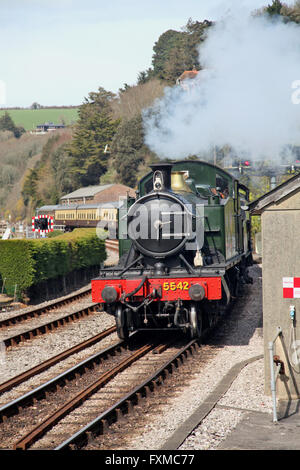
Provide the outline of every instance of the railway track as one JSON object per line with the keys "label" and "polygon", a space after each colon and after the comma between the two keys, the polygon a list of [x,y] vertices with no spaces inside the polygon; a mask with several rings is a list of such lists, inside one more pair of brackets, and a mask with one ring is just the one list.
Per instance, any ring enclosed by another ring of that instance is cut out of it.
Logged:
{"label": "railway track", "polygon": [[[63,326],[99,311],[100,305],[85,299],[90,297],[91,289],[89,287],[81,293],[68,296],[66,298],[51,302],[44,306],[39,306],[28,311],[12,316],[0,319],[0,339],[6,348],[15,346],[27,340],[31,340],[40,336],[46,334]],[[82,305],[75,309],[74,307],[77,303]],[[26,330],[23,326],[27,326]]]}
{"label": "railway track", "polygon": [[[29,408],[38,401],[44,399],[52,392],[59,391],[66,385],[72,381],[77,379],[88,370],[91,370],[103,361],[120,353],[126,346],[125,342],[119,341],[112,346],[104,349],[82,361],[46,382],[15,399],[0,407],[0,422],[5,422],[10,417],[20,414],[25,408]],[[101,333],[101,338],[99,340],[114,332],[114,327]],[[60,359],[56,355],[56,361],[64,359]],[[42,363],[42,367],[46,366],[46,363]],[[87,347],[91,345],[88,343]]]}
{"label": "railway track", "polygon": [[[114,353],[108,354],[111,358],[108,362],[104,356],[99,358],[98,354],[105,354],[105,350],[72,368],[35,390],[33,394],[5,405],[6,410],[0,408],[1,421],[0,426],[0,448],[27,449],[52,449],[61,450],[86,448],[90,449],[105,448],[105,438],[109,449],[109,433],[111,426],[117,425],[118,419],[130,417],[130,412],[138,408],[142,400],[151,396],[184,361],[190,354],[199,351],[199,343],[194,340],[179,348],[180,341],[175,345],[165,340],[159,342],[158,336],[155,343],[144,344],[140,346],[141,356],[126,366],[127,360],[139,350],[132,347],[126,348],[125,342],[119,342]],[[177,444],[168,442],[162,449],[175,449]],[[89,383],[85,384],[85,374],[89,374]],[[216,405],[205,403],[207,407]],[[142,352],[144,346],[148,348]]]}
{"label": "railway track", "polygon": [[73,293],[66,296],[49,302],[45,305],[39,305],[35,307],[30,308],[15,315],[0,319],[0,329],[16,325],[18,323],[26,321],[26,320],[38,317],[50,311],[69,304],[72,302],[79,300],[90,295],[91,293],[91,288],[87,287],[80,292]]}
{"label": "railway track", "polygon": [[[103,435],[108,433],[110,425],[115,425],[119,419],[133,411],[135,406],[139,405],[141,401],[150,397],[164,381],[168,375],[168,373],[174,371],[174,366],[171,370],[167,370],[170,365],[166,364],[167,369],[163,366],[161,369],[130,393],[124,397],[110,409],[101,414],[84,428],[79,431],[55,448],[55,450],[76,450],[81,449],[92,450],[99,449],[99,437],[103,439]],[[221,399],[229,389],[231,385],[241,372],[243,368],[251,363],[263,358],[263,355],[259,355],[247,359],[233,366],[225,376],[220,381],[206,399],[201,403],[196,411],[189,416],[159,448],[162,452],[178,450],[184,442],[198,425],[209,415],[218,404]],[[123,434],[127,433],[124,425]],[[119,441],[118,448],[123,448]],[[119,440],[116,434],[115,439]],[[161,377],[161,381],[159,383],[159,377]],[[106,445],[102,446],[107,449]],[[243,408],[237,408],[243,410]],[[114,427],[114,433],[116,432]]]}
{"label": "railway track", "polygon": [[[5,438],[10,435],[12,429],[21,428],[24,418],[28,424],[31,421],[41,420],[36,416],[35,410],[38,402],[40,409],[40,400],[45,402],[39,411],[41,411],[46,402],[46,408],[52,412],[60,401],[64,403],[62,410],[58,409],[53,417],[49,416],[46,421],[41,424],[43,430],[42,434],[58,420],[62,419],[63,415],[75,408],[92,393],[109,381],[117,374],[158,345],[156,340],[152,343],[140,346],[136,348],[136,335],[132,335],[133,337],[128,342],[120,341],[112,346],[97,353],[49,381],[15,400],[6,404],[0,408],[0,414],[2,422],[1,427],[1,447],[3,448]],[[95,383],[95,375],[98,369],[107,368],[107,362],[111,367],[111,362],[113,362],[112,368],[101,374]],[[81,382],[85,382],[89,381],[88,388],[80,391],[77,397]],[[125,359],[120,362],[118,358],[118,354],[125,355]],[[15,447],[27,448],[28,444],[21,444]],[[69,402],[65,402],[67,395],[71,395]],[[41,430],[40,428],[37,434],[40,436]],[[131,349],[138,349],[132,353]],[[47,403],[50,397],[51,404]],[[89,380],[85,377],[89,375]],[[105,334],[109,334],[108,330]],[[32,437],[30,441],[32,444]]]}
{"label": "railway track", "polygon": [[[0,384],[0,395],[10,390],[20,384],[39,374],[72,355],[73,355],[97,343],[109,335],[116,331],[116,327],[114,326],[110,328],[105,330],[89,339],[74,346],[56,355],[49,359],[26,371]],[[0,420],[1,418],[1,410],[0,412]]]}
{"label": "railway track", "polygon": [[110,407],[81,429],[55,448],[55,450],[75,450],[83,448],[88,444],[91,444],[97,437],[106,433],[109,429],[110,425],[116,422],[133,411],[135,406],[139,405],[142,400],[151,396],[159,387],[163,385],[165,381],[180,365],[184,363],[188,356],[199,350],[199,345],[197,340],[192,340],[169,358],[163,365],[156,369],[154,373],[149,376],[143,381],[135,387],[128,393],[124,395]]}
{"label": "railway track", "polygon": [[[89,425],[88,418],[91,414],[90,405],[94,403],[93,408],[103,409],[104,415],[109,407],[110,412],[120,416],[127,412],[142,391],[147,389],[145,382],[145,375],[149,377],[149,370],[154,369],[157,377],[153,379],[149,389],[157,383],[162,382],[161,377],[166,377],[168,367],[164,364],[164,373],[160,370],[166,356],[171,356],[175,365],[174,351],[178,349],[172,349],[173,340],[161,340],[157,337],[149,342],[140,339],[144,335],[132,334],[128,342],[119,342],[87,359],[39,387],[0,408],[1,424],[0,423],[1,448],[25,449],[29,448],[55,448],[60,446],[67,436],[73,435],[64,425],[62,434],[55,429],[61,425],[64,418],[68,419],[70,415],[86,405],[88,410],[83,410],[80,416],[85,422],[85,426]],[[123,401],[122,392],[126,388],[126,399],[123,406],[119,405]],[[20,437],[12,446],[11,438],[12,432],[14,437]],[[131,403],[130,392],[133,388],[135,397]],[[24,435],[24,422],[30,428]],[[81,384],[88,380],[89,384],[81,389]],[[172,371],[172,361],[168,360],[169,366]],[[33,428],[29,423],[38,423]],[[97,413],[93,412],[93,418],[97,417]],[[129,375],[124,380],[124,373]],[[181,354],[176,353],[177,360]],[[101,426],[105,423],[102,417]],[[49,438],[52,444],[48,444]],[[85,378],[88,373],[89,379]],[[139,379],[142,374],[143,380]],[[111,388],[107,389],[111,383]],[[116,411],[112,411],[117,406]],[[82,422],[79,427],[83,427]],[[47,443],[43,442],[46,438]]]}
{"label": "railway track", "polygon": [[[183,364],[189,355],[199,350],[199,343],[194,340],[177,350],[180,343],[178,337],[176,344],[170,341],[157,339],[137,348],[122,341],[96,354],[30,393],[0,409],[0,416],[2,420],[0,427],[0,436],[5,436],[9,429],[16,439],[7,447],[1,443],[0,447],[18,449],[47,449],[64,450],[109,448],[109,438],[110,428],[115,429],[119,420],[126,418],[136,423],[136,418],[131,417],[131,412],[140,408],[142,400],[151,398],[153,393],[163,385],[169,376]],[[199,408],[176,432],[161,448],[162,451],[178,449],[180,445],[193,429],[203,418],[209,414],[226,391],[243,366],[250,360],[231,371]],[[84,373],[92,371],[91,382],[81,390],[78,380],[82,380]],[[108,365],[108,371],[96,371],[99,365]],[[70,383],[74,384],[71,396],[65,389]],[[106,357],[114,357],[114,365],[107,364]],[[48,402],[45,413],[40,405],[40,401]],[[150,358],[161,356],[162,360],[152,362]],[[124,420],[120,432],[126,432],[126,424]],[[19,427],[12,420],[19,418],[20,412],[20,423]],[[53,402],[61,405],[57,408],[53,407]],[[131,338],[137,337],[140,333],[134,333]],[[124,377],[124,373],[130,375],[130,379]],[[147,368],[142,372],[141,370],[147,363]],[[134,377],[139,378],[138,382],[131,379]],[[154,370],[150,373],[149,363]],[[203,360],[203,348],[200,361]],[[34,411],[39,408],[39,415]],[[168,380],[167,389],[171,386]]]}

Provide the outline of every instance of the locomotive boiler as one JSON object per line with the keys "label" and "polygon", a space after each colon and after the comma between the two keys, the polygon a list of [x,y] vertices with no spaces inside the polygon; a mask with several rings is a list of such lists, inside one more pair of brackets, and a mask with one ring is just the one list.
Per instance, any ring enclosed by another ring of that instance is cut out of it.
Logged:
{"label": "locomotive boiler", "polygon": [[139,181],[136,200],[129,197],[119,213],[119,240],[120,260],[117,266],[100,270],[99,278],[92,280],[92,297],[94,302],[103,303],[106,311],[115,316],[117,331],[120,338],[127,338],[130,332],[137,330],[182,330],[193,338],[201,336],[203,328],[212,326],[230,303],[231,299],[239,295],[243,284],[251,281],[246,268],[252,263],[250,232],[250,219],[248,210],[249,190],[226,171],[209,163],[195,160],[186,160],[172,163],[164,162],[151,165],[151,171]]}

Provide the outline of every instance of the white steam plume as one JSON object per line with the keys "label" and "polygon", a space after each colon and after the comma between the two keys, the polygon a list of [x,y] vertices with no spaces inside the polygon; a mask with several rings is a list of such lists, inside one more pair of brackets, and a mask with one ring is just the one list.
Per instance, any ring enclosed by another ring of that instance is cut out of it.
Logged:
{"label": "white steam plume", "polygon": [[254,159],[266,158],[279,161],[280,152],[287,144],[300,145],[300,106],[299,102],[300,78],[300,26],[294,23],[285,23],[280,19],[272,20],[268,17],[244,15],[239,10],[237,15],[229,14],[209,29],[207,38],[199,49],[200,62],[204,68],[194,80],[194,84],[188,92],[177,86],[166,88],[164,96],[144,113],[145,141],[148,146],[161,157],[184,158],[190,155],[196,155],[215,146],[229,145],[239,152],[246,152]]}

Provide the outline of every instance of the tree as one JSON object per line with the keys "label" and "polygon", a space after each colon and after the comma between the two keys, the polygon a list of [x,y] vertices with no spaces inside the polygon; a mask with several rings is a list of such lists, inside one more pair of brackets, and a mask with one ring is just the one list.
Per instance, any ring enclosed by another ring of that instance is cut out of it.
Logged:
{"label": "tree", "polygon": [[154,72],[152,68],[149,68],[145,71],[143,71],[138,74],[137,83],[139,85],[147,83],[147,82],[153,78],[154,78]]}
{"label": "tree", "polygon": [[[168,30],[159,37],[153,48],[154,53],[152,61],[153,69],[150,75],[174,84],[179,75],[186,70],[190,70],[194,67],[201,70],[201,65],[198,58],[198,46],[205,40],[207,29],[214,23],[206,20],[202,22],[194,21],[190,18],[181,32],[173,30]],[[140,75],[138,79],[143,80],[147,79],[145,75]]]}
{"label": "tree", "polygon": [[71,143],[66,149],[71,161],[70,160],[71,171],[77,184],[85,186],[99,183],[99,178],[106,172],[108,155],[105,151],[106,147],[112,140],[120,122],[119,120],[113,120],[111,116],[112,112],[111,107],[111,103],[116,96],[100,87],[97,92],[92,92],[81,106],[79,112],[79,119],[75,127],[74,136]]}
{"label": "tree", "polygon": [[125,91],[119,95],[118,100],[116,100],[112,103],[113,113],[114,118],[120,118],[127,121],[140,114],[141,114],[144,109],[152,105],[153,101],[157,98],[161,97],[163,94],[165,86],[160,80],[156,79],[151,79],[145,83],[135,86],[130,87],[125,93]]}
{"label": "tree", "polygon": [[13,132],[14,132],[15,126],[15,124],[8,112],[6,111],[2,117],[0,117],[0,130],[7,130]]}
{"label": "tree", "polygon": [[281,14],[281,10],[283,5],[282,4],[280,1],[281,0],[273,0],[272,4],[267,6],[266,9],[266,11],[270,16],[279,15]]}
{"label": "tree", "polygon": [[31,169],[25,179],[22,192],[23,201],[25,206],[29,205],[30,200],[36,200],[37,196],[38,173],[36,169]]}
{"label": "tree", "polygon": [[70,172],[68,171],[69,159],[66,153],[65,148],[66,143],[71,139],[71,134],[68,129],[62,133],[56,134],[52,134],[48,139],[42,149],[40,158],[35,164],[34,168],[28,169],[26,175],[22,189],[22,195],[27,215],[31,215],[31,211],[36,207],[45,204],[57,204],[63,193],[69,192],[75,189],[70,180]]}
{"label": "tree", "polygon": [[204,42],[209,28],[214,25],[214,22],[206,20],[202,22],[194,21],[190,17],[184,29],[185,35],[185,45],[187,52],[188,50],[189,63],[197,69],[201,69],[201,64],[199,61],[199,53],[198,49],[202,42]]}
{"label": "tree", "polygon": [[138,74],[138,81],[137,79],[138,84],[142,84],[146,83],[148,79],[147,74],[147,72],[145,71],[143,71]]}
{"label": "tree", "polygon": [[194,66],[192,62],[191,57],[187,52],[187,49],[183,43],[181,46],[172,49],[169,54],[169,57],[165,64],[164,75],[164,79],[172,83],[175,83],[178,77],[186,70],[192,70]]}
{"label": "tree", "polygon": [[280,13],[284,18],[285,21],[290,21],[294,22],[298,24],[300,23],[300,2],[299,0],[297,0],[293,6],[288,6],[284,4],[282,6]]}
{"label": "tree", "polygon": [[31,108],[32,109],[36,110],[37,109],[41,109],[41,107],[42,107],[39,103],[36,102],[32,103]]}
{"label": "tree", "polygon": [[173,49],[178,47],[180,40],[182,36],[182,33],[174,30],[168,30],[161,35],[158,40],[155,44],[153,48],[154,53],[152,62],[153,68],[153,72],[156,77],[161,79],[165,79],[165,65],[169,58],[170,52]]}
{"label": "tree", "polygon": [[5,112],[3,116],[1,117],[0,118],[0,130],[7,130],[13,132],[14,136],[18,139],[24,132],[25,134],[25,129],[21,126],[17,127],[8,112]]}
{"label": "tree", "polygon": [[124,93],[133,87],[131,86],[126,83],[125,82],[122,89],[120,86],[119,91],[119,93]]}
{"label": "tree", "polygon": [[137,184],[137,177],[139,170],[139,166],[141,165],[148,159],[150,160],[154,158],[154,154],[144,145],[144,134],[141,114],[128,121],[124,121],[119,127],[112,142],[111,148],[112,166],[118,175],[118,181],[126,185],[133,187]]}

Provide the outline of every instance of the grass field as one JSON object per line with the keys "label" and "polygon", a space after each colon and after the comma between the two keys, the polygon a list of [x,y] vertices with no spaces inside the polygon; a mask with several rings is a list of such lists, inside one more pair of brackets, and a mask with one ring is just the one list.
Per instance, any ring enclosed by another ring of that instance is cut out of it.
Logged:
{"label": "grass field", "polygon": [[55,124],[59,124],[64,122],[67,125],[71,124],[78,119],[78,108],[50,108],[48,109],[39,109],[35,110],[29,109],[10,109],[6,110],[0,109],[0,117],[7,111],[13,120],[16,126],[23,126],[26,131],[35,129],[38,124],[43,124],[46,122],[52,122]]}

